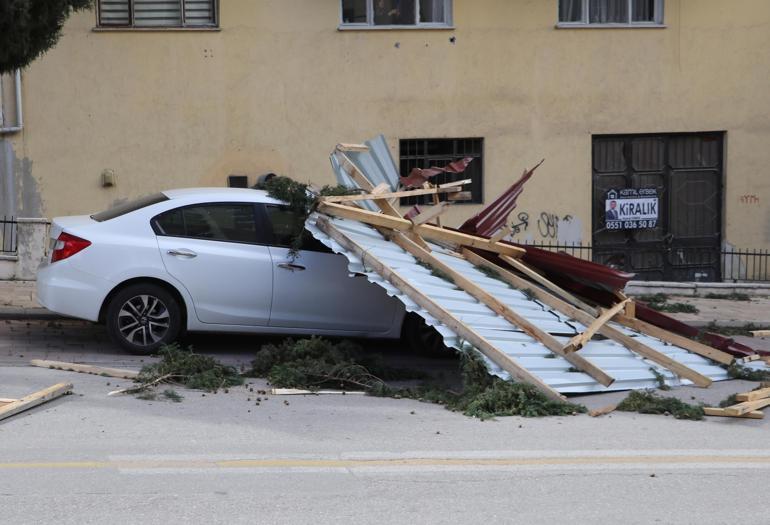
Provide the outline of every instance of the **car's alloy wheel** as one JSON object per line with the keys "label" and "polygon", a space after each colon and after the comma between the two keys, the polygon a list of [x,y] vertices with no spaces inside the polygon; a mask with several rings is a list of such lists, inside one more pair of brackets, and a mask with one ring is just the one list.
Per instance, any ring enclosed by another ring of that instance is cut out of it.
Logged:
{"label": "car's alloy wheel", "polygon": [[139,283],[128,287],[116,294],[111,300],[108,306],[106,320],[108,331],[113,341],[132,353],[147,354],[154,352],[163,345],[175,341],[181,331],[182,323],[181,310],[177,300],[167,290],[153,283]]}
{"label": "car's alloy wheel", "polygon": [[170,323],[168,308],[159,298],[145,294],[132,297],[122,305],[118,314],[118,328],[125,339],[133,344],[145,347],[162,341],[169,329]]}

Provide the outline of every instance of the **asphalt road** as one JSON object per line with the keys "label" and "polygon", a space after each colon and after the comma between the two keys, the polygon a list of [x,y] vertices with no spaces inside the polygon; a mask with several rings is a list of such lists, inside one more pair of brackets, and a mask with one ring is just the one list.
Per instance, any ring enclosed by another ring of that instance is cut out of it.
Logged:
{"label": "asphalt road", "polygon": [[[18,397],[62,380],[75,383],[75,393],[0,422],[0,522],[5,523],[477,523],[481,522],[530,523],[769,523],[765,494],[770,465],[770,444],[767,421],[710,418],[704,422],[678,421],[669,417],[619,413],[599,418],[578,416],[531,419],[512,417],[483,422],[415,401],[352,396],[261,396],[251,391],[267,387],[259,381],[215,395],[181,389],[183,402],[143,401],[130,396],[107,397],[109,391],[129,384],[125,381],[25,366],[30,358],[48,358],[138,368],[143,360],[117,352],[107,343],[100,328],[74,323],[0,323],[0,397]],[[196,348],[234,364],[247,363],[259,339],[235,337],[192,339]],[[749,390],[751,383],[720,383],[708,391],[681,390],[677,396],[721,399],[731,392]],[[416,360],[395,350],[392,359],[441,368],[452,362]],[[613,395],[580,399],[593,407],[610,403]],[[374,346],[385,352],[389,345]]]}

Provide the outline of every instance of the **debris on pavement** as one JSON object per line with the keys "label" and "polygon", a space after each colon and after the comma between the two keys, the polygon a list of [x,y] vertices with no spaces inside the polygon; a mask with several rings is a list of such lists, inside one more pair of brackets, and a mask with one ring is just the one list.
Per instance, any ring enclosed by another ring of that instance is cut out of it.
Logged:
{"label": "debris on pavement", "polygon": [[35,392],[19,399],[8,399],[6,398],[0,399],[0,421],[14,415],[42,404],[71,392],[73,388],[72,383],[59,383]]}
{"label": "debris on pavement", "polygon": [[764,384],[755,390],[735,395],[734,398],[738,403],[732,404],[728,406],[718,408],[714,407],[708,407],[704,408],[705,414],[709,416],[736,417],[740,418],[763,419],[765,415],[760,409],[770,406],[770,385]]}
{"label": "debris on pavement", "polygon": [[[572,257],[509,243],[498,233],[507,226],[507,213],[515,207],[515,199],[498,200],[496,208],[484,211],[458,230],[439,225],[437,205],[432,220],[422,221],[403,216],[384,195],[404,195],[395,165],[382,136],[354,150],[336,148],[330,157],[339,183],[360,194],[355,197],[318,197],[316,210],[304,225],[316,239],[348,259],[350,274],[364,274],[369,281],[380,286],[439,331],[446,345],[461,350],[466,343],[483,353],[486,365],[493,374],[532,385],[550,399],[564,401],[564,394],[688,385],[707,387],[714,381],[729,379],[725,367],[733,363],[736,355],[757,353],[725,338],[696,339],[640,319],[639,314],[665,325],[643,305],[624,296],[621,289],[633,275]],[[521,179],[508,192],[520,194]],[[747,365],[762,370],[766,363],[759,361]],[[522,179],[526,180],[534,170],[529,170]],[[612,298],[596,297],[600,292]]]}
{"label": "debris on pavement", "polygon": [[127,370],[74,363],[48,360],[34,359],[30,361],[30,365],[37,367],[68,371],[95,375],[125,379],[136,379],[140,373],[136,371]]}

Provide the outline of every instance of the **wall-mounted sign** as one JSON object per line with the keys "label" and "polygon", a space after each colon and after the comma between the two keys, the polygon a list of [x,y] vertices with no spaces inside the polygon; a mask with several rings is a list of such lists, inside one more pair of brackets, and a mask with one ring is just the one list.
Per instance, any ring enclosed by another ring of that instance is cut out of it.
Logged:
{"label": "wall-mounted sign", "polygon": [[655,228],[659,217],[659,201],[656,188],[648,188],[644,189],[629,189],[609,190],[606,195],[605,204],[606,229],[613,230]]}

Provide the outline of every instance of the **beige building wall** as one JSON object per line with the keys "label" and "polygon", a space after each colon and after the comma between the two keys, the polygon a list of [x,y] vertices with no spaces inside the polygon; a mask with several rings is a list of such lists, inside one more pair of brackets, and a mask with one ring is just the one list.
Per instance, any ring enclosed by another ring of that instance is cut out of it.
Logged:
{"label": "beige building wall", "polygon": [[[735,247],[770,248],[770,3],[766,0],[665,0],[665,29],[556,29],[557,0],[454,0],[454,30],[338,31],[340,0],[223,0],[219,31],[94,31],[94,13],[73,15],[58,46],[23,73],[25,129],[12,138],[21,217],[89,213],[131,197],[173,187],[224,185],[229,174],[257,175],[271,171],[318,183],[333,183],[327,155],[336,142],[356,142],[383,132],[397,156],[398,138],[484,137],[484,202],[489,202],[527,167],[545,158],[546,162],[527,186],[516,211],[528,212],[532,220],[520,239],[542,240],[538,219],[544,214],[559,218],[559,240],[591,241],[591,134],[726,131],[724,206],[724,239]],[[457,204],[448,221],[457,224],[481,207]],[[113,169],[119,183],[113,188],[101,188],[100,173]]]}

